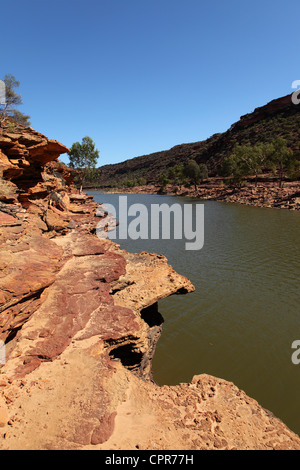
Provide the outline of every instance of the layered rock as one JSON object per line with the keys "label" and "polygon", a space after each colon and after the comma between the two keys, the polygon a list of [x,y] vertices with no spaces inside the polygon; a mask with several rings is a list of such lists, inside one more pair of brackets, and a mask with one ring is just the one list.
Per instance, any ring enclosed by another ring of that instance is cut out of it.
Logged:
{"label": "layered rock", "polygon": [[300,439],[281,422],[232,384],[210,376],[196,376],[191,383],[170,387],[160,387],[153,382],[151,375],[151,360],[161,331],[163,320],[158,310],[158,301],[166,296],[191,292],[195,289],[188,279],[176,273],[163,256],[148,253],[130,254],[111,241],[96,238],[95,231],[98,220],[108,217],[104,209],[98,211],[95,201],[65,183],[62,176],[70,177],[69,171],[56,163],[58,154],[68,149],[29,129],[18,127],[14,132],[3,132],[0,136],[2,182],[5,192],[1,193],[0,244],[1,287],[0,292],[0,340],[5,342],[6,363],[0,370],[0,449],[7,449],[248,449],[300,449]]}

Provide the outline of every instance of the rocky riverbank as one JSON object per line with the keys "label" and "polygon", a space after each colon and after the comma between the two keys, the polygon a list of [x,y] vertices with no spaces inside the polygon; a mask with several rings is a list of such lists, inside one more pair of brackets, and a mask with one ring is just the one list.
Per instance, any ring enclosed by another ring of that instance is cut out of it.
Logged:
{"label": "rocky riverbank", "polygon": [[0,340],[5,342],[5,362],[0,368],[0,449],[100,449],[300,449],[300,438],[275,417],[233,384],[207,375],[195,376],[191,383],[160,387],[151,380],[151,360],[164,322],[158,310],[158,301],[168,295],[191,293],[195,288],[188,279],[176,273],[163,256],[148,253],[130,254],[111,241],[98,238],[95,234],[97,223],[107,216],[88,195],[79,193],[72,185],[68,169],[56,163],[58,156],[69,150],[61,144],[25,126],[15,126],[14,131],[0,130],[0,264],[1,268],[0,307]]}
{"label": "rocky riverbank", "polygon": [[188,188],[181,186],[168,184],[163,190],[160,185],[151,185],[139,186],[132,188],[112,189],[105,189],[105,192],[120,193],[135,193],[158,194],[164,194],[188,197],[204,200],[212,200],[261,207],[286,209],[293,210],[300,210],[300,182],[284,182],[283,187],[279,187],[278,182],[270,181],[262,179],[257,185],[252,181],[248,181],[245,185],[239,188],[233,188],[227,185],[219,178],[211,178],[208,182],[198,185],[196,190],[194,187]]}

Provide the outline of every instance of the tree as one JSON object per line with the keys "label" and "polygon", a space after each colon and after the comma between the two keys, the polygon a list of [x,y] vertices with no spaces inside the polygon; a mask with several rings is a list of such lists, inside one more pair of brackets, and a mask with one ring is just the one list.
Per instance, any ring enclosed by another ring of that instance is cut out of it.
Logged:
{"label": "tree", "polygon": [[69,166],[77,171],[79,175],[80,187],[81,192],[84,182],[88,176],[96,166],[99,155],[99,150],[95,149],[95,144],[90,137],[87,136],[82,139],[82,143],[77,142],[73,143],[69,153],[68,152],[70,162]]}
{"label": "tree", "polygon": [[224,159],[221,173],[225,176],[232,176],[232,181],[238,185],[240,185],[242,181],[246,176],[255,175],[255,186],[257,186],[258,175],[262,172],[263,166],[267,164],[274,151],[274,148],[272,144],[262,143],[258,143],[253,146],[248,144],[242,145],[237,144],[234,148],[233,153],[228,157]]}
{"label": "tree", "polygon": [[281,189],[282,185],[283,179],[285,172],[291,170],[296,160],[294,159],[292,150],[288,148],[286,140],[279,136],[274,142],[274,150],[271,156],[271,160],[273,164],[273,171],[276,172],[277,170],[279,177],[279,186]]}
{"label": "tree", "polygon": [[293,180],[297,180],[300,179],[300,162],[298,159],[294,158],[289,167],[287,171],[287,176]]}
{"label": "tree", "polygon": [[195,191],[197,188],[197,183],[199,179],[200,175],[200,170],[199,166],[196,162],[195,160],[191,160],[190,158],[184,167],[184,173],[187,178],[194,184],[195,188]]}
{"label": "tree", "polygon": [[170,184],[170,180],[165,173],[162,173],[159,178],[158,181],[161,187],[160,187],[159,191],[160,193],[164,192],[167,185]]}
{"label": "tree", "polygon": [[247,165],[245,165],[243,160],[247,158],[248,154],[249,146],[242,146],[236,145],[234,149],[233,153],[226,157],[223,162],[220,173],[223,176],[227,177],[231,177],[231,183],[236,186],[240,187],[243,180],[249,173],[249,169]]}
{"label": "tree", "polygon": [[130,188],[132,188],[136,186],[136,181],[134,180],[126,180],[124,184],[125,184],[125,187]]}
{"label": "tree", "polygon": [[208,178],[208,169],[206,164],[202,163],[199,164],[200,174],[200,178],[199,176],[200,182],[201,182],[206,179]]}
{"label": "tree", "polygon": [[294,151],[293,156],[293,157],[290,162],[289,167],[287,171],[287,174],[289,178],[296,180],[300,178],[300,142],[299,142],[297,147],[299,147]]}
{"label": "tree", "polygon": [[139,177],[137,180],[137,185],[142,186],[146,185],[147,182],[145,178],[143,177]]}
{"label": "tree", "polygon": [[191,183],[195,185],[195,190],[197,190],[197,184],[198,184],[208,177],[208,173],[207,166],[204,164],[198,165],[196,161],[191,159],[190,158],[184,167],[184,173],[186,177],[190,179]]}
{"label": "tree", "polygon": [[180,163],[181,164],[177,164],[168,170],[168,177],[172,182],[173,184],[177,184],[181,186],[183,184],[184,184],[185,177],[184,172],[184,165]]}
{"label": "tree", "polygon": [[90,186],[90,185],[94,186],[96,182],[97,183],[101,175],[102,170],[99,168],[89,168],[86,170],[85,183],[86,184]]}
{"label": "tree", "polygon": [[26,126],[30,126],[30,116],[24,114],[20,111],[15,108],[15,107],[23,104],[21,95],[14,90],[20,86],[20,82],[16,80],[14,76],[10,74],[6,74],[2,83],[1,89],[0,112],[0,125],[2,125],[6,118],[10,118],[14,122],[20,123]]}

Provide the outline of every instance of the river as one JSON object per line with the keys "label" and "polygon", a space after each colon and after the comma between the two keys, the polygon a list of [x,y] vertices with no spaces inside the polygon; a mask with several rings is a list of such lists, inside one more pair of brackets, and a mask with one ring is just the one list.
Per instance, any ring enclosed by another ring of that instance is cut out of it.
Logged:
{"label": "river", "polygon": [[[300,267],[300,213],[277,209],[261,208],[211,201],[203,201],[173,196],[163,196],[140,194],[127,194],[129,206],[135,203],[143,204],[149,209],[152,204],[171,204],[189,205],[204,204],[204,247],[197,251],[186,251],[185,240],[115,240],[129,252],[149,251],[165,255],[176,271],[188,277],[197,289],[193,294],[169,297],[159,303],[159,310],[164,318],[163,332],[157,346],[153,361],[153,377],[159,385],[172,385],[190,381],[194,375],[205,373],[231,381],[266,408],[271,411],[296,433],[300,435],[300,365],[292,363],[292,343],[300,338],[299,291]],[[112,204],[118,209],[119,195],[88,191],[98,203]]]}

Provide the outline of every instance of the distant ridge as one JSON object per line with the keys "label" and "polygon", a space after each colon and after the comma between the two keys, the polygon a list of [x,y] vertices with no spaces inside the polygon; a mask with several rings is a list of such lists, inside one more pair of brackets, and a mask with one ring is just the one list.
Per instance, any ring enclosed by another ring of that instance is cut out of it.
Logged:
{"label": "distant ridge", "polygon": [[253,112],[244,115],[224,133],[217,133],[205,140],[197,142],[177,145],[168,150],[161,151],[150,154],[129,159],[121,163],[102,166],[99,184],[104,187],[110,187],[130,179],[146,178],[147,183],[155,183],[161,174],[177,164],[185,161],[189,158],[193,158],[199,163],[206,163],[211,176],[215,176],[224,158],[230,154],[237,143],[242,144],[247,143],[254,144],[258,142],[270,142],[280,135],[287,140],[290,147],[295,151],[300,141],[300,105],[293,104],[291,94],[285,96],[271,101],[265,105],[257,108]]}

